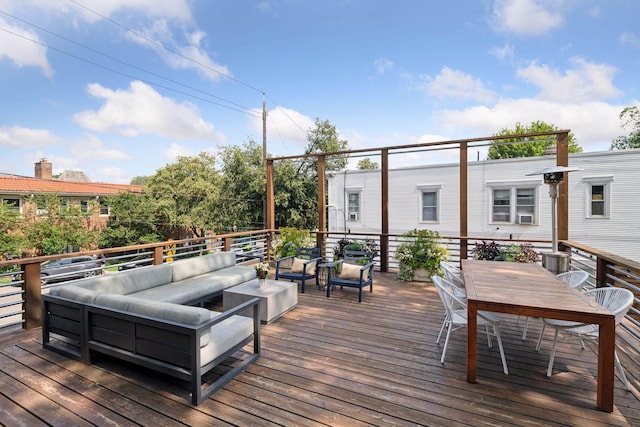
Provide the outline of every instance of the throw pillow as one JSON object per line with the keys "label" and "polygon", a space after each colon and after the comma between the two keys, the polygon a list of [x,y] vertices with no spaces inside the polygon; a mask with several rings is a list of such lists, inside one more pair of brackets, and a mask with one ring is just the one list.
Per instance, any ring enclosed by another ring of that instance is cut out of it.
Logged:
{"label": "throw pillow", "polygon": [[[294,258],[291,270],[292,273],[302,273],[304,268],[304,263],[308,261],[307,259]],[[316,262],[312,262],[314,263],[307,264],[306,271],[306,275],[311,275],[315,274],[316,270]]]}
{"label": "throw pillow", "polygon": [[[341,279],[354,280],[360,280],[360,270],[362,266],[360,265],[346,263],[342,263],[341,271],[339,276]],[[363,274],[363,281],[368,281],[368,269]]]}

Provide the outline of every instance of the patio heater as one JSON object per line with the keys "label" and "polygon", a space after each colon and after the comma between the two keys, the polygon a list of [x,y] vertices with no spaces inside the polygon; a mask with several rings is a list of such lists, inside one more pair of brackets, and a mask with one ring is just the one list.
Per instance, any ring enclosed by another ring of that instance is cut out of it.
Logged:
{"label": "patio heater", "polygon": [[551,214],[552,222],[552,253],[542,253],[542,266],[555,274],[566,272],[569,268],[569,254],[558,251],[557,224],[557,208],[558,186],[564,179],[565,174],[569,172],[581,170],[580,168],[563,166],[555,166],[544,168],[527,174],[527,176],[538,175],[543,175],[544,183],[549,185],[549,194],[551,198],[551,206],[552,210]]}

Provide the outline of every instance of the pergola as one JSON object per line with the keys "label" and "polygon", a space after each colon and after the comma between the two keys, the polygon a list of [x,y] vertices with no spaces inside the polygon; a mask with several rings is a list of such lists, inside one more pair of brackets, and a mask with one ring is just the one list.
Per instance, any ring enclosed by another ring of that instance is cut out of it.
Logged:
{"label": "pergola", "polygon": [[[318,178],[318,231],[327,232],[326,209],[326,192],[325,159],[330,156],[359,154],[379,155],[381,159],[381,208],[380,271],[388,271],[389,197],[388,191],[389,169],[389,155],[410,150],[459,149],[459,179],[460,183],[459,206],[460,222],[459,226],[460,248],[460,259],[467,259],[468,215],[467,193],[468,183],[468,148],[487,146],[496,141],[505,141],[505,144],[535,142],[532,137],[556,137],[556,166],[568,166],[569,129],[547,132],[484,137],[383,147],[359,149],[325,153],[317,153],[293,156],[269,157],[265,159],[266,169],[266,229],[275,229],[274,179],[274,162],[288,159],[317,158]],[[568,177],[558,186],[557,213],[557,236],[559,240],[568,240]],[[318,246],[324,249],[324,236],[321,232],[318,237]],[[519,142],[512,142],[515,138]]]}

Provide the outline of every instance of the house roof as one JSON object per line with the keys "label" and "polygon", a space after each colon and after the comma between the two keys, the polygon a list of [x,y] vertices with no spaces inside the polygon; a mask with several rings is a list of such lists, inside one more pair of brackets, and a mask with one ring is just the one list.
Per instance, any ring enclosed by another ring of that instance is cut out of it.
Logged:
{"label": "house roof", "polygon": [[4,175],[0,175],[0,194],[26,194],[55,193],[59,195],[72,196],[104,196],[113,195],[122,192],[127,192],[142,193],[144,190],[144,186],[138,185],[132,185],[116,184],[96,182],[76,182],[47,179],[42,179]]}

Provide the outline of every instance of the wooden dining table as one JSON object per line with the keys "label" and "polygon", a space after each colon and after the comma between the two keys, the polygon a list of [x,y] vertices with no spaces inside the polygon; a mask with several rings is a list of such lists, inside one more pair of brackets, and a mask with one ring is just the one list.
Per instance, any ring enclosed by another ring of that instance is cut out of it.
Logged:
{"label": "wooden dining table", "polygon": [[613,412],[614,388],[615,316],[591,298],[565,284],[539,264],[472,260],[462,260],[462,268],[467,296],[468,318],[467,361],[467,382],[476,383],[477,359],[477,312],[481,310],[509,314],[574,321],[599,325],[597,387],[597,405],[602,411]]}

